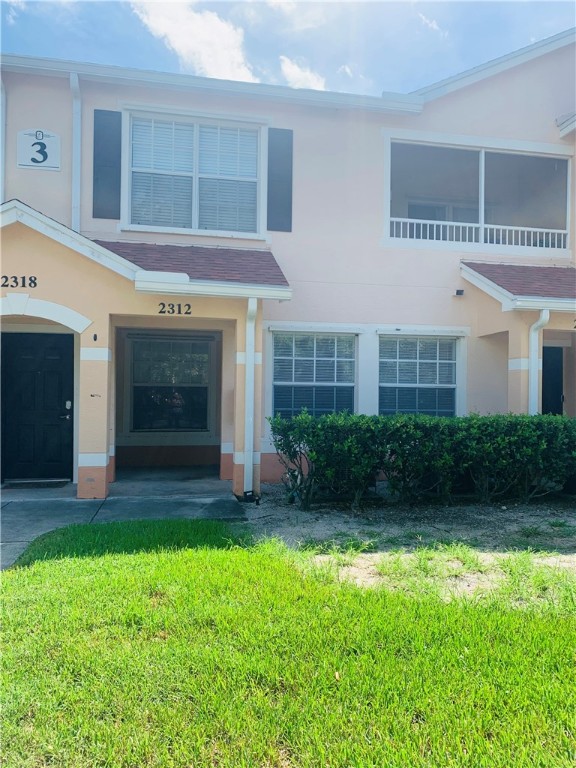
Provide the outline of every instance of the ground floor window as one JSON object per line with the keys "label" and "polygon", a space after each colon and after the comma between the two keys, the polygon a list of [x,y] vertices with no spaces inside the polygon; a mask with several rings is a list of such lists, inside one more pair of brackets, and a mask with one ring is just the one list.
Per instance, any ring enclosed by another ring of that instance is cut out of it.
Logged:
{"label": "ground floor window", "polygon": [[305,408],[314,416],[332,412],[345,411],[354,412],[356,365],[356,336],[351,334],[275,333],[273,339],[273,380],[273,413],[288,418],[295,415]]}
{"label": "ground floor window", "polygon": [[455,416],[456,390],[456,339],[452,338],[380,336],[379,343],[379,414],[402,413],[419,413],[437,416]]}
{"label": "ground floor window", "polygon": [[131,338],[131,392],[132,396],[131,431],[159,431],[166,432],[207,430],[209,423],[208,392],[211,362],[211,345],[209,340],[166,337]]}

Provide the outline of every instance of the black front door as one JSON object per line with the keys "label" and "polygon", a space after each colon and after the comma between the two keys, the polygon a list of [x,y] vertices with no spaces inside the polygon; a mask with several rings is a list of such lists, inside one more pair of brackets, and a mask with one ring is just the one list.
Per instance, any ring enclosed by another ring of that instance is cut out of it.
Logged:
{"label": "black front door", "polygon": [[542,414],[554,414],[561,415],[563,412],[563,349],[560,347],[549,347],[543,346],[542,394]]}
{"label": "black front door", "polygon": [[22,479],[72,479],[73,423],[72,407],[73,401],[73,336],[67,334],[3,333],[2,338],[2,476],[3,480]]}

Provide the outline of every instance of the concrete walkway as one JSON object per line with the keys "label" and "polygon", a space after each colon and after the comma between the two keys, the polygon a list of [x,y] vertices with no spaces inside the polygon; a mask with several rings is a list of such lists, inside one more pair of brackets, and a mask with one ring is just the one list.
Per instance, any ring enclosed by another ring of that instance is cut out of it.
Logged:
{"label": "concrete walkway", "polygon": [[73,524],[92,524],[141,519],[173,519],[180,518],[246,522],[245,505],[238,502],[232,494],[231,484],[210,474],[181,469],[177,470],[126,470],[118,475],[118,482],[111,485],[111,493],[107,499],[81,500],[75,498],[76,488],[72,483],[59,488],[1,488],[1,538],[0,565],[3,570],[11,565],[35,538],[54,529]]}

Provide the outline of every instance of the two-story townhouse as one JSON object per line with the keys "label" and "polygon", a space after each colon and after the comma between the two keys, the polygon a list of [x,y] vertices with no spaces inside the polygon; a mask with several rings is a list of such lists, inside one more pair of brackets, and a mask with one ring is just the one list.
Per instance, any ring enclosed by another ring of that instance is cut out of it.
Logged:
{"label": "two-story townhouse", "polygon": [[474,412],[563,413],[576,417],[576,267],[574,254],[575,36],[569,31],[414,93],[365,97],[14,56],[2,58],[2,347],[2,478],[63,478],[78,483],[78,497],[106,497],[117,466],[216,464],[239,497],[252,498],[263,480],[277,479],[280,471],[265,420],[273,413],[292,415],[304,407],[316,414],[345,409],[366,413],[417,412],[449,416]]}

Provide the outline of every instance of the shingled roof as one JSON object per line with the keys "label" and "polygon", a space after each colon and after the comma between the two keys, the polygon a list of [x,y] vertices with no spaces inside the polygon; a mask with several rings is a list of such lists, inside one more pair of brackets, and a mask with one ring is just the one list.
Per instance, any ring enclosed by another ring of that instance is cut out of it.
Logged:
{"label": "shingled roof", "polygon": [[567,300],[576,299],[576,269],[572,266],[563,267],[551,266],[515,265],[506,264],[476,262],[464,262],[462,264],[515,297],[537,297]]}
{"label": "shingled roof", "polygon": [[222,248],[218,247],[163,245],[129,242],[108,242],[95,240],[97,244],[147,271],[180,273],[187,274],[191,281],[210,281],[250,285],[288,287],[288,282],[270,250]]}

